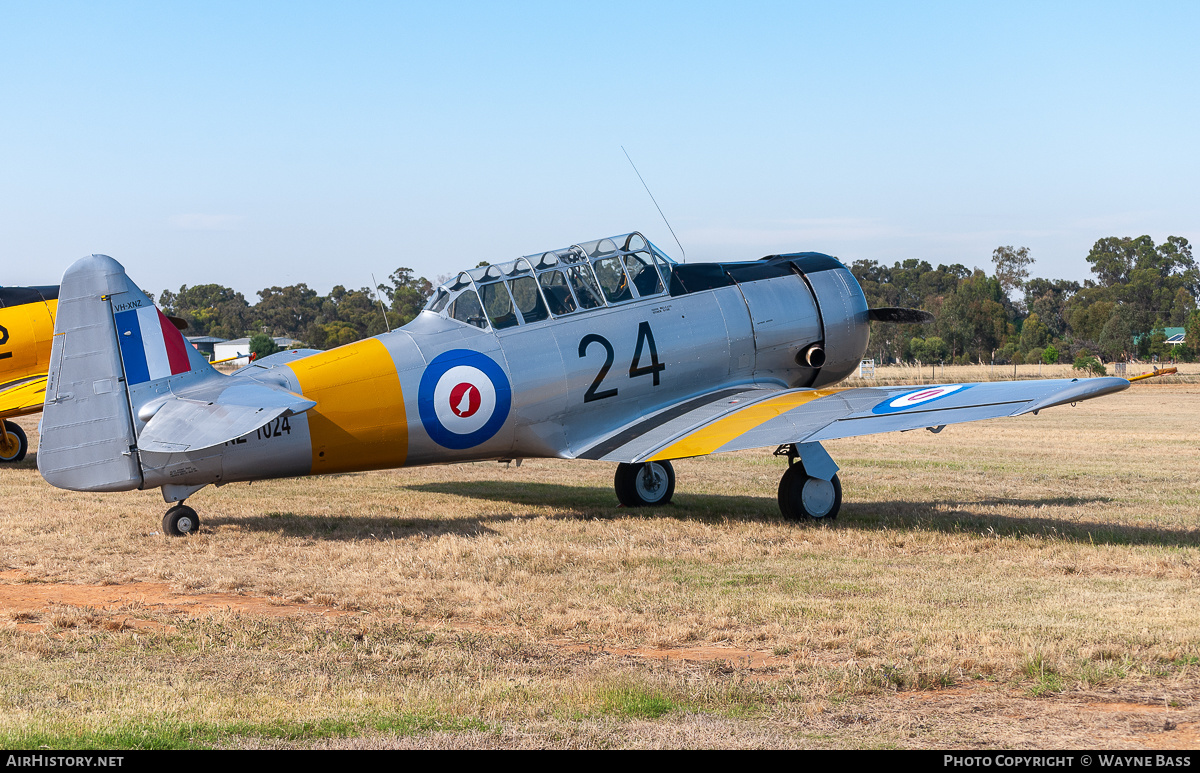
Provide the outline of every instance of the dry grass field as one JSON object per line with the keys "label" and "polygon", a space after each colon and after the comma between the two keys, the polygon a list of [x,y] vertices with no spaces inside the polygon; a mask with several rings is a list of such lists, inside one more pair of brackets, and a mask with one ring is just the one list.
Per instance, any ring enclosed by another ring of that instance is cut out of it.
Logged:
{"label": "dry grass field", "polygon": [[1186,375],[1169,383],[1141,383],[1118,395],[1020,418],[827,443],[840,465],[846,503],[834,524],[798,525],[780,520],[774,496],[784,463],[766,450],[678,462],[675,503],[649,512],[617,508],[610,464],[531,460],[518,467],[484,463],[209,488],[189,500],[204,520],[199,535],[174,540],[159,533],[164,504],[157,492],[82,494],[52,489],[38,476],[33,456],[0,476],[0,746],[12,747],[459,748],[1199,748],[1200,740],[1200,386]]}

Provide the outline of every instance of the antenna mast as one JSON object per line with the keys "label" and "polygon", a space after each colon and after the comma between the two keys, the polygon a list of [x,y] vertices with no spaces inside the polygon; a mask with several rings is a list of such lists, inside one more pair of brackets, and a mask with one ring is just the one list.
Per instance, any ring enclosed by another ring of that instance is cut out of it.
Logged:
{"label": "antenna mast", "polygon": [[386,310],[377,292],[378,288],[376,280],[372,272],[372,291],[377,302],[379,303],[387,331],[390,333],[390,324],[386,315]]}
{"label": "antenna mast", "polygon": [[673,229],[658,204],[654,197],[628,153],[623,146],[620,147],[626,156],[634,170],[660,214],[680,249],[682,262],[686,262],[686,253]]}

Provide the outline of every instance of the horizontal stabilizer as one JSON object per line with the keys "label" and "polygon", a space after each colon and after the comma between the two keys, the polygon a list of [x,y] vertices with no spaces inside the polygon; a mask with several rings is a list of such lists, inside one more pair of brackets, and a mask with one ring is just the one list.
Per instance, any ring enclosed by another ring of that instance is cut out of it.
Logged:
{"label": "horizontal stabilizer", "polygon": [[138,436],[138,448],[143,452],[176,453],[199,450],[219,445],[252,432],[280,416],[301,413],[315,406],[315,402],[288,391],[257,383],[229,383],[223,378],[218,381],[209,381],[163,399],[148,403],[140,409],[138,417],[149,420]]}

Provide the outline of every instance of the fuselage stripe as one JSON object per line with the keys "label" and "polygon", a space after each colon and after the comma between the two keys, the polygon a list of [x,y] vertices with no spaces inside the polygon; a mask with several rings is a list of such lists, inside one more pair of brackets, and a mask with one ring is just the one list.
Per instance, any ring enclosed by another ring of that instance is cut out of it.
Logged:
{"label": "fuselage stripe", "polygon": [[583,452],[576,458],[592,460],[598,460],[620,448],[620,447],[689,412],[704,405],[729,398],[748,390],[741,387],[737,387],[706,395],[686,401],[674,407],[642,421]]}
{"label": "fuselage stripe", "polygon": [[378,338],[369,338],[292,362],[287,365],[295,374],[304,396],[318,403],[306,414],[310,435],[312,459],[311,474],[394,468],[403,466],[407,458],[409,440],[404,398],[395,364],[385,345]]}

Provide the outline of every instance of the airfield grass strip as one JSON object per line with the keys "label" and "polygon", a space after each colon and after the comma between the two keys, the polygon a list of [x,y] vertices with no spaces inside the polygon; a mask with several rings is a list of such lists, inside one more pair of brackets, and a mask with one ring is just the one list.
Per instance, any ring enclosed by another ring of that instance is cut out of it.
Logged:
{"label": "airfield grass strip", "polygon": [[494,727],[479,721],[459,718],[412,715],[395,715],[349,720],[327,719],[312,721],[233,722],[220,724],[204,723],[195,724],[156,720],[103,730],[75,731],[0,731],[0,747],[28,749],[41,748],[87,750],[123,749],[141,750],[205,749],[229,744],[233,739],[245,738],[299,741],[355,737],[367,732],[404,736],[435,732],[494,731]]}
{"label": "airfield grass strip", "polygon": [[[92,494],[51,490],[30,460],[0,473],[0,594],[52,599],[0,605],[0,743],[10,746],[236,745],[257,737],[282,744],[443,735],[482,745],[697,745],[693,730],[714,744],[907,746],[952,739],[965,745],[1073,744],[1080,735],[1041,736],[1038,722],[1082,695],[1116,695],[1171,713],[1113,725],[1128,737],[1173,723],[1200,722],[1200,567],[1200,384],[1123,393],[1016,419],[831,442],[827,448],[843,469],[844,509],[832,524],[792,524],[781,519],[774,498],[783,464],[766,450],[681,461],[674,504],[639,512],[616,507],[611,465],[528,459],[520,468],[486,463],[227,486],[193,496],[204,526],[193,538],[169,539],[158,533],[163,504],[158,493]],[[1015,703],[1026,723],[986,723],[970,706]],[[1079,728],[1080,713],[1062,709],[1062,728]],[[743,653],[765,654],[771,663],[752,667]],[[704,649],[731,653],[728,658],[680,654]],[[36,438],[36,416],[22,425]]]}

